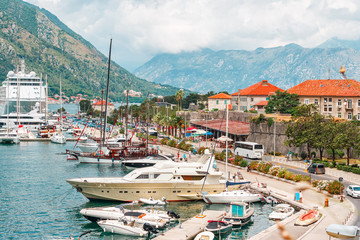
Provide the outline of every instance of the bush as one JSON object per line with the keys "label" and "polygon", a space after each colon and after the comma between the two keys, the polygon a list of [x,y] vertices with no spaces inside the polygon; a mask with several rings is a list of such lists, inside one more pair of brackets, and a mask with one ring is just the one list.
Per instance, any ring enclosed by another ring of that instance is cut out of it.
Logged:
{"label": "bush", "polygon": [[240,166],[241,161],[243,161],[243,158],[240,156],[236,155],[234,158],[234,164]]}
{"label": "bush", "polygon": [[316,152],[315,151],[311,152],[312,159],[313,158],[317,157],[316,156]]}
{"label": "bush", "polygon": [[336,161],[332,161],[330,167],[331,168],[336,168],[337,164]]}
{"label": "bush", "polygon": [[339,158],[343,158],[345,154],[344,151],[340,150],[336,150],[336,155],[340,156],[339,157]]}
{"label": "bush", "polygon": [[241,160],[240,165],[242,167],[247,167],[248,166],[248,162],[245,160]]}
{"label": "bush", "polygon": [[360,174],[360,168],[352,168],[351,171],[352,173],[356,174]]}
{"label": "bush", "polygon": [[267,119],[267,124],[270,128],[273,124],[274,122],[274,119],[270,117],[270,118]]}
{"label": "bush", "polygon": [[262,172],[266,173],[267,174],[272,166],[274,166],[270,163],[266,163],[263,167]]}
{"label": "bush", "polygon": [[293,180],[295,175],[293,175],[295,174],[289,171],[286,171],[285,174],[284,178],[288,180]]}
{"label": "bush", "polygon": [[204,154],[205,150],[205,149],[209,149],[210,150],[207,146],[206,148],[204,147],[200,147],[197,152],[199,154]]}
{"label": "bush", "polygon": [[277,176],[280,178],[284,178],[287,171],[287,169],[285,168],[281,168],[278,172]]}
{"label": "bush", "polygon": [[223,153],[215,153],[215,159],[223,161],[225,160],[225,154]]}
{"label": "bush", "polygon": [[300,155],[301,159],[303,160],[307,158],[307,154],[304,152],[303,151]]}
{"label": "bush", "polygon": [[249,166],[250,170],[256,170],[258,166],[259,162],[258,161],[255,161],[251,162]]}
{"label": "bush", "polygon": [[338,195],[343,192],[344,188],[344,185],[338,181],[336,180],[335,180],[331,182],[328,182],[326,189],[330,194],[333,194]]}
{"label": "bush", "polygon": [[173,140],[169,140],[167,143],[167,145],[171,147],[175,147],[176,145],[176,141],[172,139]]}
{"label": "bush", "polygon": [[358,164],[352,164],[351,167],[354,168],[358,168]]}
{"label": "bush", "polygon": [[162,138],[164,139],[161,139],[160,143],[161,141],[161,144],[166,145],[168,141],[168,139],[166,138]]}
{"label": "bush", "polygon": [[277,166],[274,166],[270,168],[269,173],[269,174],[273,176],[277,176],[278,172],[280,171],[281,167]]}
{"label": "bush", "polygon": [[310,176],[308,175],[303,175],[302,177],[302,181],[306,181],[310,182]]}
{"label": "bush", "polygon": [[299,174],[296,174],[293,179],[293,181],[298,182],[299,182],[303,179],[303,175]]}

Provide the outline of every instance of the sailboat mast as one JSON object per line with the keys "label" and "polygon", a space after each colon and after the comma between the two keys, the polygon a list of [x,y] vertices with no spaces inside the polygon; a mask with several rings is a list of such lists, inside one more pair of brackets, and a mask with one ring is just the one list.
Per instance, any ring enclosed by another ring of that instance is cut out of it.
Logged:
{"label": "sailboat mast", "polygon": [[146,136],[146,151],[148,151],[148,147],[149,133],[149,98],[147,98],[147,117],[146,124],[147,128],[146,133],[147,133]]}
{"label": "sailboat mast", "polygon": [[47,118],[48,102],[48,87],[47,76],[46,74],[45,85],[45,124],[47,124]]}
{"label": "sailboat mast", "polygon": [[228,113],[229,115],[228,110],[228,103],[226,106],[226,166],[225,170],[226,176],[226,181],[228,181]]}
{"label": "sailboat mast", "polygon": [[102,144],[106,142],[104,142],[102,141],[103,137],[103,116],[102,118],[103,110],[103,91],[104,91],[102,88],[101,92],[102,96],[101,94],[101,106],[100,121],[100,149],[101,151]]}
{"label": "sailboat mast", "polygon": [[62,127],[62,85],[61,76],[61,72],[60,74],[60,130]]}
{"label": "sailboat mast", "polygon": [[19,74],[18,67],[17,69],[17,102],[16,106],[17,110],[16,108],[17,112],[17,125],[21,125],[19,124],[19,120],[20,104],[20,89]]}
{"label": "sailboat mast", "polygon": [[125,144],[127,144],[128,136],[128,96],[129,90],[127,87],[126,94],[127,98],[126,101],[125,120]]}
{"label": "sailboat mast", "polygon": [[108,72],[107,79],[106,92],[105,109],[104,126],[103,135],[104,133],[103,139],[104,144],[105,142],[106,129],[107,121],[107,115],[108,99],[109,87],[110,71],[111,59],[111,55],[112,39],[110,39],[109,57],[108,60]]}

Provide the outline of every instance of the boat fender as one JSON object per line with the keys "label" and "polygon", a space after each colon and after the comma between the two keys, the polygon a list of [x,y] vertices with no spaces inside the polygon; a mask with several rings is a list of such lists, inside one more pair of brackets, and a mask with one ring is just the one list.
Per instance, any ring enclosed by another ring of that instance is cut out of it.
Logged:
{"label": "boat fender", "polygon": [[147,215],[144,213],[142,214],[138,217],[139,219]]}
{"label": "boat fender", "polygon": [[78,192],[82,192],[82,188],[78,186],[75,187],[75,188]]}
{"label": "boat fender", "polygon": [[180,217],[180,215],[176,213],[172,210],[169,210],[167,213],[167,215],[173,218],[179,219]]}
{"label": "boat fender", "polygon": [[99,154],[103,155],[101,154],[105,153],[103,151],[99,151]]}
{"label": "boat fender", "polygon": [[205,215],[197,215],[196,218],[205,218],[207,216]]}

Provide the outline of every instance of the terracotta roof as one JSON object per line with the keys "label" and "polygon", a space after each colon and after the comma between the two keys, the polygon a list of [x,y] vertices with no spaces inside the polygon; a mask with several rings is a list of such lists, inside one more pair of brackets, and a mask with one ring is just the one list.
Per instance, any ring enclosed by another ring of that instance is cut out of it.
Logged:
{"label": "terracotta roof", "polygon": [[353,79],[329,79],[327,80],[307,80],[287,90],[287,92],[296,94],[300,96],[360,96],[360,82]]}
{"label": "terracotta roof", "polygon": [[[246,88],[241,90],[240,92],[240,96],[253,96],[258,95],[267,96],[276,92],[276,91],[280,91],[283,92],[284,90],[277,87],[269,83],[268,82],[267,80],[263,80],[259,82]],[[238,92],[236,92],[235,95],[238,95]]]}
{"label": "terracotta roof", "polygon": [[208,97],[208,99],[229,99],[233,98],[229,95],[224,93],[221,93]]}
{"label": "terracotta roof", "polygon": [[[250,124],[246,122],[237,121],[233,120],[228,120],[228,131],[230,134],[239,135],[249,135],[250,131]],[[192,125],[199,126],[206,128],[211,131],[212,130],[216,130],[218,131],[221,125],[221,127],[220,131],[221,131],[225,133],[226,131],[226,126],[225,121],[227,120],[220,119],[217,119],[213,120],[201,121],[192,123]]]}
{"label": "terracotta roof", "polygon": [[268,105],[268,101],[266,100],[262,101],[261,101],[255,104],[255,106],[267,106]]}
{"label": "terracotta roof", "polygon": [[[106,103],[106,101],[98,101],[98,102],[92,104],[93,106],[96,105],[94,106],[99,105],[105,105]],[[109,102],[108,101],[108,106],[113,106],[113,104]]]}
{"label": "terracotta roof", "polygon": [[240,95],[241,89],[238,89],[238,91],[230,95],[232,96],[236,96]]}

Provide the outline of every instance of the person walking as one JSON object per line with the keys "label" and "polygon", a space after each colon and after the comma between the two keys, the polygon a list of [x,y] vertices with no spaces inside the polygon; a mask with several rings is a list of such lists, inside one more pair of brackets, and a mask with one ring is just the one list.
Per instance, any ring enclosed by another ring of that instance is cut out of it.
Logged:
{"label": "person walking", "polygon": [[189,150],[189,159],[191,159],[191,150]]}
{"label": "person walking", "polygon": [[299,191],[299,202],[302,203],[303,196],[302,191]]}
{"label": "person walking", "polygon": [[179,157],[180,157],[179,151],[178,150],[177,157],[178,162],[179,161]]}
{"label": "person walking", "polygon": [[184,153],[183,158],[184,162],[186,158],[186,154]]}

